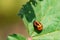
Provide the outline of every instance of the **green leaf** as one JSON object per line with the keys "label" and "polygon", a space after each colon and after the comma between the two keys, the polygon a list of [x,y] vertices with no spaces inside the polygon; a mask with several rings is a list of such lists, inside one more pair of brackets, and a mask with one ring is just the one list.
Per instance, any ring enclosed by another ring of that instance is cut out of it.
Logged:
{"label": "green leaf", "polygon": [[18,34],[11,34],[13,35],[9,35],[7,40],[26,40],[26,38]]}
{"label": "green leaf", "polygon": [[[40,18],[41,15],[40,15],[40,12],[39,13],[38,12],[36,13],[36,11],[40,11],[40,9],[39,10],[40,6],[37,6],[37,5],[40,5],[40,4],[38,4],[35,0],[31,0],[24,5],[23,5],[23,8],[20,10],[19,14],[21,17],[27,29],[28,29],[28,32],[31,37],[32,33],[34,32],[34,26],[33,26],[33,21],[36,20],[40,21],[40,19],[37,19]],[[36,10],[34,8],[36,6]],[[38,9],[37,7],[39,7]],[[33,6],[34,6],[34,7]]]}
{"label": "green leaf", "polygon": [[[60,30],[60,8],[59,10],[60,6],[59,4],[60,2],[59,3],[60,0],[44,0],[40,3],[41,5],[41,13],[39,14],[43,14],[41,16],[41,21],[40,21],[43,25],[43,31],[39,34],[38,35],[35,31],[32,35],[32,36],[39,35],[43,35],[44,34],[53,32],[57,30],[57,31]],[[37,6],[37,8],[38,8],[38,7]]]}
{"label": "green leaf", "polygon": [[42,35],[34,37],[33,36],[33,40],[60,40],[60,31],[57,31],[53,32]]}
{"label": "green leaf", "polygon": [[[34,1],[31,0],[30,1],[26,3],[20,11],[20,14],[18,14],[22,16],[21,17],[25,25],[28,30],[29,35],[33,37],[39,36],[42,35],[49,33],[55,32],[56,31],[60,31],[60,0],[32,0]],[[33,21],[36,20],[41,23],[42,23],[43,27],[43,30],[39,33],[34,30]],[[47,37],[48,37],[48,36],[47,35]]]}

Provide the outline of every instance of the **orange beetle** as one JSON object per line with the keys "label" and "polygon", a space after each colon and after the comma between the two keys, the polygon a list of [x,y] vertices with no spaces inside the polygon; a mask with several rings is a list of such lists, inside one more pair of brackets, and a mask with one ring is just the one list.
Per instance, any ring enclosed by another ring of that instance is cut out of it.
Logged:
{"label": "orange beetle", "polygon": [[39,31],[41,31],[43,28],[42,24],[40,22],[34,21],[33,24],[36,30],[37,29]]}

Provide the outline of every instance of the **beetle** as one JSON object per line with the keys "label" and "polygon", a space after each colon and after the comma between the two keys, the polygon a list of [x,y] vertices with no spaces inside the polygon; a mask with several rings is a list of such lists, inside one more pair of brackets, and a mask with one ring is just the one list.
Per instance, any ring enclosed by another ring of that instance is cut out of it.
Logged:
{"label": "beetle", "polygon": [[39,31],[42,31],[43,27],[43,26],[40,22],[36,21],[34,21],[33,24],[35,29]]}

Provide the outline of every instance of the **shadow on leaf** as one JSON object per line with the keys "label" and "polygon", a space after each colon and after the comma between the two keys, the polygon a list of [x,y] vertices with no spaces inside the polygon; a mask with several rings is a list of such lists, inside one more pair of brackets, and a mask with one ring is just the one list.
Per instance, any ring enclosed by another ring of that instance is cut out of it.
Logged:
{"label": "shadow on leaf", "polygon": [[34,31],[39,34],[43,31],[42,30],[38,31],[40,30],[36,29],[36,27],[34,27]]}
{"label": "shadow on leaf", "polygon": [[36,0],[30,0],[30,3],[31,1],[33,5],[36,6],[37,3]]}
{"label": "shadow on leaf", "polygon": [[42,1],[44,0],[40,0],[38,1]]}
{"label": "shadow on leaf", "polygon": [[22,19],[25,15],[26,20],[29,22],[30,22],[35,18],[35,14],[33,9],[30,3],[31,2],[27,2],[27,4],[22,6],[24,7],[21,9],[19,14],[21,17]]}
{"label": "shadow on leaf", "polygon": [[[30,1],[25,4],[27,5],[23,5],[23,8],[21,9],[19,14],[17,14],[21,16],[22,19],[25,15],[26,20],[29,22],[31,22],[35,17],[36,19],[35,14],[35,13],[32,6],[31,5],[32,2],[32,5],[36,6],[37,3],[36,0],[30,0]],[[39,0],[41,1],[43,0]]]}

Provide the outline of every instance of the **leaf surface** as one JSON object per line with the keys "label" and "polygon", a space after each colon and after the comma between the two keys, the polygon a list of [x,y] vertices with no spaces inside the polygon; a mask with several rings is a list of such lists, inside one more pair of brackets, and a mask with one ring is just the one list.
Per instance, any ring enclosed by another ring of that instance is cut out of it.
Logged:
{"label": "leaf surface", "polygon": [[13,35],[9,35],[7,40],[26,40],[26,38],[18,34],[11,34]]}
{"label": "leaf surface", "polygon": [[60,40],[60,31],[56,31],[54,32],[49,33],[39,36],[33,37],[33,40]]}
{"label": "leaf surface", "polygon": [[[34,1],[31,0],[24,5],[23,8],[21,9],[19,14],[21,17],[27,29],[28,29],[28,32],[30,36],[32,36],[32,37],[37,37],[37,38],[40,38],[40,36],[45,34],[51,33],[51,35],[53,35],[53,39],[54,39],[54,36],[55,36],[56,39],[58,37],[58,34],[59,32],[55,32],[55,31],[60,31],[60,0],[33,0]],[[37,20],[39,22],[42,23],[43,27],[42,31],[41,32],[38,32],[36,30],[34,30],[33,22],[34,22],[34,20]],[[46,36],[46,37],[49,37],[50,35],[45,35],[45,36],[42,36],[42,38]],[[38,35],[39,37],[37,37]],[[56,33],[56,34],[55,33]],[[54,35],[55,34],[55,35]]]}

